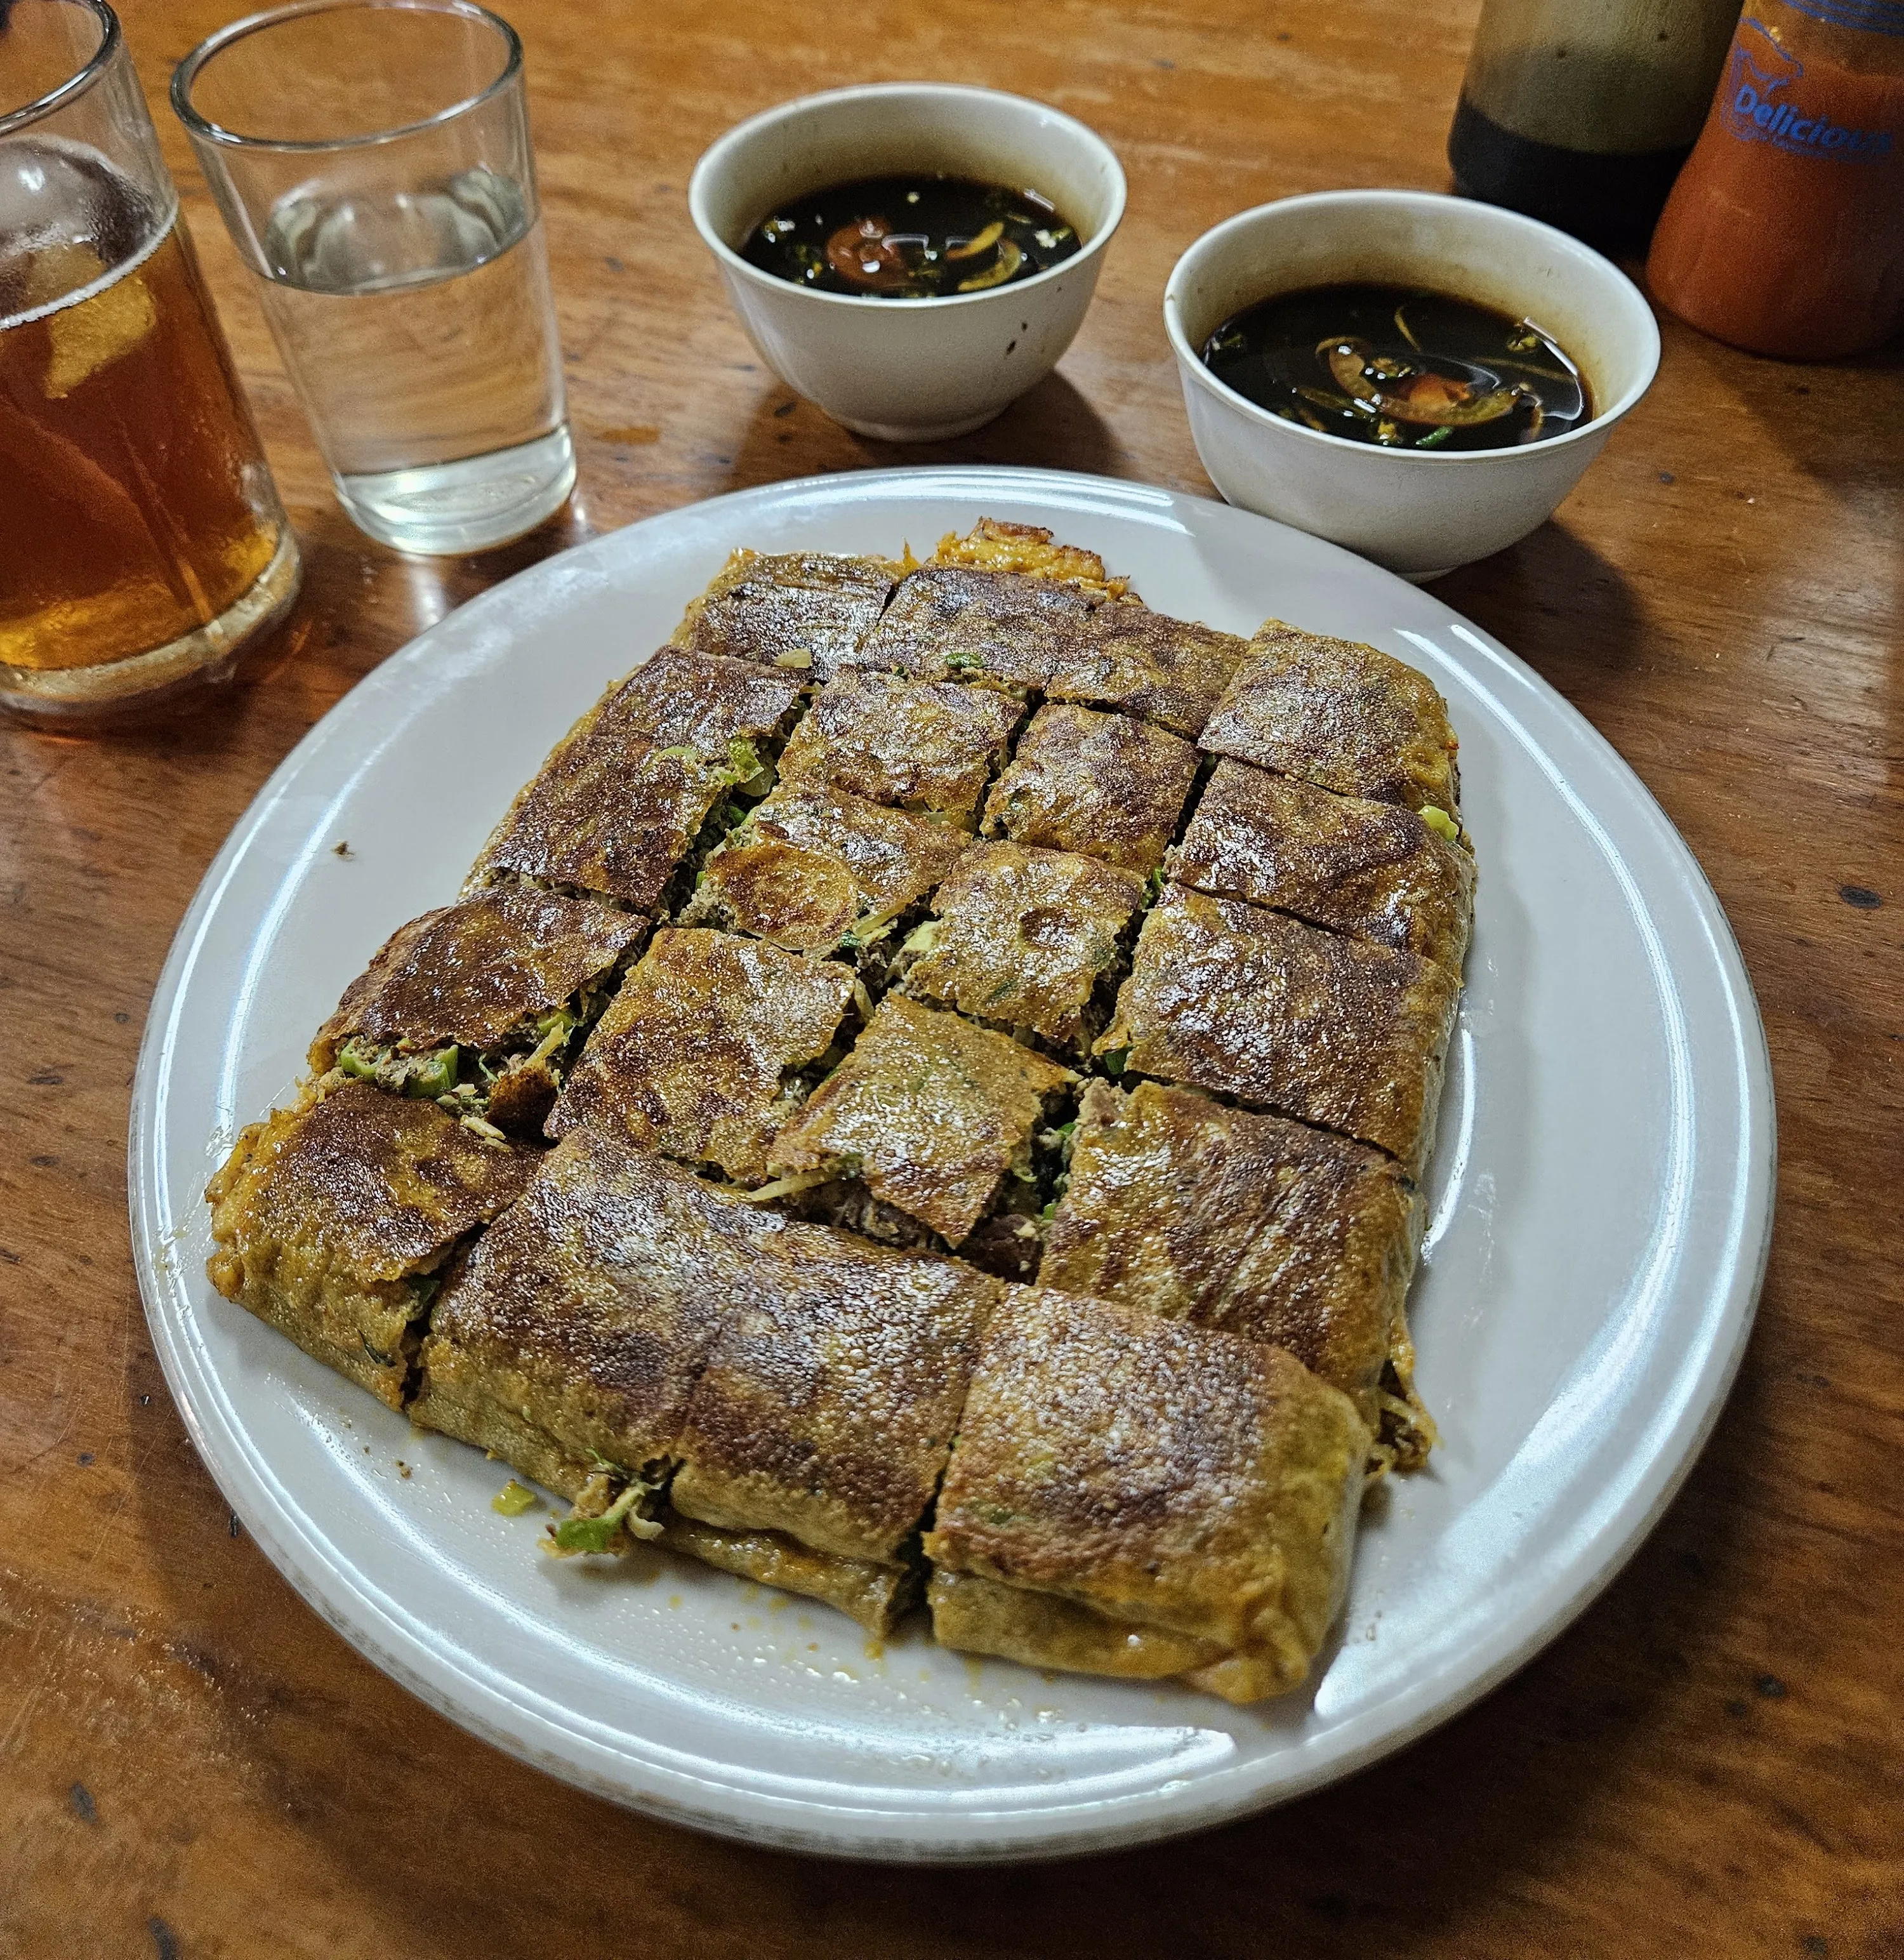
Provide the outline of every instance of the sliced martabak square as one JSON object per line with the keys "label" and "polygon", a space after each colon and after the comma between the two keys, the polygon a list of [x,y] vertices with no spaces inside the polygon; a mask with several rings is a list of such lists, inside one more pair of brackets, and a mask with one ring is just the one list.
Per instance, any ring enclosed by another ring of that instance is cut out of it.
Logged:
{"label": "sliced martabak square", "polygon": [[985,802],[985,835],[1008,837],[1023,845],[1089,854],[1146,877],[1160,867],[1194,784],[1199,765],[1196,747],[1185,739],[1131,716],[1054,703],[1038,711]]}
{"label": "sliced martabak square", "polygon": [[1041,688],[1058,666],[1079,626],[1091,616],[1095,601],[1078,587],[1053,578],[931,564],[910,574],[901,581],[860,655],[862,664],[926,680],[968,679],[1012,689]]}
{"label": "sliced martabak square", "polygon": [[564,1498],[600,1505],[638,1485],[628,1511],[634,1535],[652,1535],[659,1492],[674,1469],[690,1395],[722,1321],[786,1221],[723,1194],[703,1179],[592,1131],[581,1130],[545,1155],[522,1198],[496,1223],[438,1302],[422,1355],[422,1389],[412,1411],[417,1423],[482,1447]]}
{"label": "sliced martabak square", "polygon": [[1116,709],[1138,715],[1194,740],[1200,733],[1248,650],[1248,643],[1236,635],[1130,604],[1100,606],[1079,626],[1044,686],[1047,699]]}
{"label": "sliced martabak square", "polygon": [[1458,809],[1457,745],[1442,695],[1421,672],[1373,646],[1309,634],[1272,619],[1260,629],[1200,738],[1203,748],[1343,794],[1442,813],[1452,829]]}
{"label": "sliced martabak square", "polygon": [[600,1020],[548,1122],[549,1133],[559,1137],[583,1124],[691,1164],[711,1164],[739,1183],[759,1182],[767,1174],[768,1149],[783,1123],[798,1107],[839,1034],[856,988],[851,969],[756,940],[703,928],[661,928]]}
{"label": "sliced martabak square", "polygon": [[945,1645],[1028,1663],[1138,1679],[1175,1677],[1240,1704],[1289,1691],[1307,1677],[1345,1596],[1370,1434],[1352,1402],[1283,1351],[1251,1340],[1160,1319],[1136,1309],[1040,1289],[1015,1288],[989,1319],[926,1548],[935,1569],[930,1590],[936,1636]]}
{"label": "sliced martabak square", "polygon": [[892,994],[880,1004],[850,1054],[781,1131],[768,1160],[775,1178],[830,1179],[857,1186],[958,1247],[991,1207],[1009,1175],[1031,1182],[1035,1145],[1051,1104],[1073,1080],[1070,1073],[1006,1036]]}
{"label": "sliced martabak square", "polygon": [[772,757],[803,700],[799,680],[739,661],[665,648],[614,689],[571,731],[520,795],[483,851],[466,887],[466,896],[491,884],[513,881],[602,895],[639,910],[654,908],[710,818],[730,795],[759,795],[771,784]]}
{"label": "sliced martabak square", "polygon": [[324,1096],[249,1126],[208,1188],[216,1248],[207,1269],[217,1290],[393,1408],[402,1408],[420,1330],[447,1265],[467,1239],[518,1195],[536,1166],[535,1153],[480,1137],[433,1102],[389,1096],[364,1083],[347,1082]]}
{"label": "sliced martabak square", "polygon": [[1146,894],[1142,876],[1082,855],[1001,841],[976,844],[966,851],[936,893],[933,918],[910,936],[904,950],[917,957],[904,976],[904,991],[1012,1031],[1024,1029],[1063,1047],[1079,1039],[1100,982],[1118,960],[1124,936]]}
{"label": "sliced martabak square", "polygon": [[558,1549],[621,1552],[643,1538],[734,1573],[819,1599],[882,1632],[917,1589],[911,1542],[941,1475],[979,1334],[1002,1288],[956,1262],[893,1254],[746,1202],[675,1166],[584,1128],[564,1138],[440,1300],[425,1351],[417,1421],[486,1449],[576,1507],[555,1535]]}
{"label": "sliced martabak square", "polygon": [[680,921],[740,931],[796,950],[824,953],[884,936],[923,901],[957,861],[969,838],[946,825],[878,804],[829,786],[782,782],[710,858]]}
{"label": "sliced martabak square", "polygon": [[397,930],[348,988],[310,1048],[309,1065],[319,1076],[336,1068],[397,1093],[446,1101],[517,1134],[537,1132],[574,1059],[648,927],[642,916],[590,902],[520,887],[497,889],[428,913]]}
{"label": "sliced martabak square", "polygon": [[745,549],[736,551],[705,592],[690,605],[673,641],[695,651],[736,658],[822,682],[857,663],[858,653],[891,594],[900,568],[879,558],[818,554],[762,555]]}
{"label": "sliced martabak square", "polygon": [[1458,973],[1465,956],[1471,924],[1476,874],[1472,854],[1401,805],[1338,794],[1226,759],[1213,772],[1183,838],[1166,860],[1171,877],[1203,892],[1283,910],[1314,923],[1419,955]]}
{"label": "sliced martabak square", "polygon": [[732,756],[733,744],[768,744],[785,733],[803,697],[796,677],[763,673],[744,662],[665,648],[631,673],[610,699],[612,712],[622,725],[664,749],[683,749],[696,758],[740,766],[745,759]]}
{"label": "sliced martabak square", "polygon": [[1380,1457],[1413,1468],[1426,1457],[1434,1431],[1412,1394],[1413,1352],[1404,1309],[1422,1223],[1420,1201],[1397,1165],[1380,1151],[1295,1122],[1223,1106],[1198,1092],[1143,1081],[1129,1093],[1098,1080],[1085,1090],[1073,1138],[1068,1185],[1047,1231],[1039,1283],[1281,1346],[1354,1402],[1365,1424],[1381,1438]]}
{"label": "sliced martabak square", "polygon": [[1025,711],[1017,699],[993,690],[949,682],[918,682],[882,673],[843,676],[824,689],[787,744],[780,765],[782,781],[809,785],[828,785],[879,803],[935,816],[968,832],[975,828],[978,808]]}
{"label": "sliced martabak square", "polygon": [[753,1286],[726,1319],[694,1392],[682,1432],[667,1537],[711,1562],[770,1583],[788,1547],[820,1567],[827,1583],[800,1585],[881,1632],[917,1591],[917,1533],[939,1484],[982,1328],[1005,1288],[959,1262],[888,1252],[821,1226],[791,1224],[774,1238]]}
{"label": "sliced martabak square", "polygon": [[1445,968],[1416,956],[1327,932],[1277,912],[1168,886],[1148,915],[1110,1027],[1095,1046],[1108,1065],[1196,1087],[1332,1129],[1387,1150],[1417,1176],[1428,1155],[1460,991],[1459,979]]}

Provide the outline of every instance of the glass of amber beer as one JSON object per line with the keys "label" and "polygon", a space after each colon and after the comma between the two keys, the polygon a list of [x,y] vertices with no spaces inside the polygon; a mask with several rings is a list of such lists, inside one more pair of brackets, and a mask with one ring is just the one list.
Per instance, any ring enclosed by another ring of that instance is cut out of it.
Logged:
{"label": "glass of amber beer", "polygon": [[36,718],[59,718],[118,710],[161,692],[228,674],[244,645],[280,618],[296,597],[299,557],[201,278],[116,18],[103,0],[13,0],[0,6],[0,706]]}

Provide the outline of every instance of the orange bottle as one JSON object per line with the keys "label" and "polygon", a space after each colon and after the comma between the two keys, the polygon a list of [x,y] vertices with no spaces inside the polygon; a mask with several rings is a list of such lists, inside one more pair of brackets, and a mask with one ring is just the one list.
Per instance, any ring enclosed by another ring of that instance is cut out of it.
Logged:
{"label": "orange bottle", "polygon": [[1751,351],[1791,358],[1831,358],[1877,347],[1904,325],[1904,0],[1762,0],[1740,21],[1705,126],[1668,200],[1654,237],[1646,272],[1654,298],[1698,329]]}

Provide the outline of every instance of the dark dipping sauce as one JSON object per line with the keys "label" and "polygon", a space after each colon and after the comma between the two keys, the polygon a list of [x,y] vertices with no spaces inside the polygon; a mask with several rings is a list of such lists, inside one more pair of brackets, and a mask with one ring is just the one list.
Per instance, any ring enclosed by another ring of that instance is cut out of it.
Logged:
{"label": "dark dipping sauce", "polygon": [[790,282],[832,293],[901,300],[940,298],[983,291],[1031,277],[1076,254],[1080,246],[1076,229],[1038,192],[950,176],[914,174],[856,180],[803,196],[764,218],[741,248],[747,262]]}
{"label": "dark dipping sauce", "polygon": [[1553,438],[1588,422],[1594,413],[1586,381],[1559,345],[1531,322],[1442,292],[1402,285],[1346,283],[1279,294],[1237,313],[1210,336],[1201,352],[1204,362],[1225,384],[1274,415],[1326,434],[1381,446],[1434,453],[1493,449]]}

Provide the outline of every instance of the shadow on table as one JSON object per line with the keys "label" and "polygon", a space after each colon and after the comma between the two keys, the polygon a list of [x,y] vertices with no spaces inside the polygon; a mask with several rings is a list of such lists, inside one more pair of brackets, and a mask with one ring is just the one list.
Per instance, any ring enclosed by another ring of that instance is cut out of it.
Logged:
{"label": "shadow on table", "polygon": [[1451,572],[1430,587],[1435,595],[1499,640],[1557,684],[1570,669],[1603,679],[1635,670],[1644,660],[1644,625],[1635,593],[1622,574],[1562,523],[1551,519],[1508,549]]}
{"label": "shadow on table", "polygon": [[736,449],[729,474],[729,488],[742,488],[809,473],[936,465],[982,463],[1059,469],[1088,473],[1117,474],[1124,453],[1108,425],[1079,391],[1060,373],[1047,376],[987,426],[968,435],[939,443],[888,443],[856,435],[834,422],[815,406],[779,389],[756,412]]}
{"label": "shadow on table", "polygon": [[1761,435],[1808,476],[1830,484],[1836,490],[1886,498],[1887,514],[1904,488],[1904,444],[1899,441],[1895,419],[1899,378],[1904,376],[1904,340],[1873,352],[1829,363],[1829,375],[1846,374],[1868,377],[1870,400],[1849,424],[1843,412],[1845,393],[1811,365],[1746,355],[1729,348],[1720,357],[1728,364],[1720,383],[1733,394],[1740,412],[1755,422]]}
{"label": "shadow on table", "polygon": [[[1836,562],[1801,563],[1788,574],[1809,591],[1800,635],[1786,644],[1794,653],[1807,643],[1831,660],[1834,625],[1847,627],[1855,640],[1896,619],[1904,603],[1904,555],[1897,548],[1898,511],[1904,498],[1904,441],[1898,433],[1897,410],[1904,406],[1904,342],[1830,364],[1830,374],[1845,370],[1861,377],[1867,399],[1848,426],[1844,387],[1811,367],[1728,353],[1745,372],[1726,374],[1741,415],[1756,423],[1759,438],[1778,450],[1832,502],[1842,555]],[[1881,641],[1862,663],[1870,685],[1859,713],[1871,720],[1873,752],[1895,757],[1904,735],[1904,663],[1884,657]]]}

